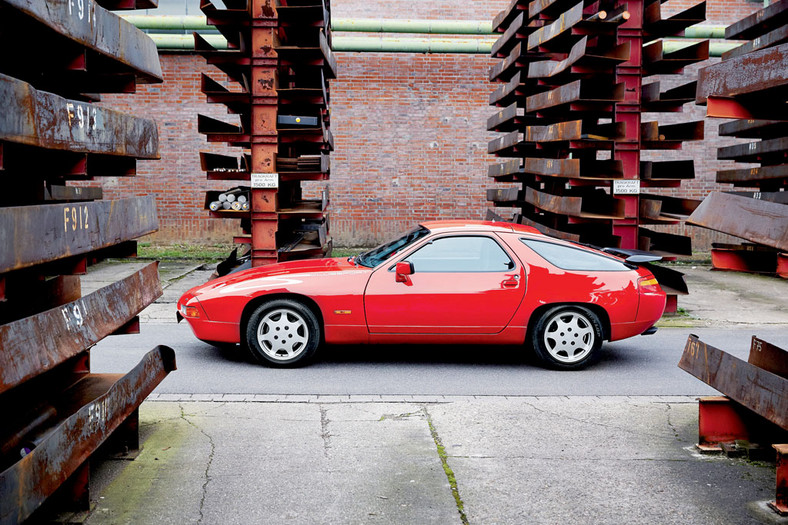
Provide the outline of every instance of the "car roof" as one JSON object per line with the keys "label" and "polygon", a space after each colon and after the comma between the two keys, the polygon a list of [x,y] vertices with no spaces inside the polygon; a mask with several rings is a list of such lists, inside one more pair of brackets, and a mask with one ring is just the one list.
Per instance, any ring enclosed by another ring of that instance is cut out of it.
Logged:
{"label": "car roof", "polygon": [[457,231],[514,232],[543,235],[538,230],[530,226],[506,222],[471,220],[455,220],[439,220],[422,222],[421,225],[431,231]]}

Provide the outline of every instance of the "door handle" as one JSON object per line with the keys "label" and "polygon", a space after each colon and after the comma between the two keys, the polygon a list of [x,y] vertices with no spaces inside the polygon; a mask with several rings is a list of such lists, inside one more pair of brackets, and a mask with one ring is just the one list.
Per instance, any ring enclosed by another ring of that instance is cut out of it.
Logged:
{"label": "door handle", "polygon": [[516,275],[512,276],[507,276],[508,278],[501,282],[501,287],[504,288],[514,288],[518,286],[519,284],[519,275]]}

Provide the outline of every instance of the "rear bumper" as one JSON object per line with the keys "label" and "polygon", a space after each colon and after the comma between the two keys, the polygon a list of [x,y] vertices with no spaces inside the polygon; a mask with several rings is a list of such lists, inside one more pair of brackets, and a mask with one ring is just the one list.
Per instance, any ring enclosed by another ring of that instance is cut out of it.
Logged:
{"label": "rear bumper", "polygon": [[230,323],[213,321],[201,319],[202,320],[195,320],[187,319],[188,322],[195,336],[199,339],[207,341],[233,343],[240,343],[240,330],[238,323]]}

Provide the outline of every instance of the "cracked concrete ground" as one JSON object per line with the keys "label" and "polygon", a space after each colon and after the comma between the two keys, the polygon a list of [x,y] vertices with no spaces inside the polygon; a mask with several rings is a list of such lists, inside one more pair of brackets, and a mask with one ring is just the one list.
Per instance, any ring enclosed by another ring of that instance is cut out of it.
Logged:
{"label": "cracked concrete ground", "polygon": [[764,503],[774,496],[774,466],[720,457],[701,456],[693,450],[697,429],[697,401],[693,398],[554,397],[540,398],[453,398],[443,403],[379,402],[327,396],[314,403],[185,402],[147,401],[140,412],[144,450],[134,462],[108,461],[93,471],[95,509],[86,524],[155,524],[188,523],[221,524],[278,523],[309,524],[411,523],[416,524],[608,523],[715,524],[782,523],[764,510]]}

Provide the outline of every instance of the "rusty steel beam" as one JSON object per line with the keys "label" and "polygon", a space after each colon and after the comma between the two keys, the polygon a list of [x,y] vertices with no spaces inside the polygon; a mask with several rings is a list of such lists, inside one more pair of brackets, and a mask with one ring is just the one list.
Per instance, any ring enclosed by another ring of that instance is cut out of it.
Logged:
{"label": "rusty steel beam", "polygon": [[42,2],[37,0],[0,0],[0,20],[0,33],[14,28],[2,28],[3,24],[1,20],[8,17],[11,9],[28,17],[47,29],[55,32],[73,44],[84,47],[99,54],[103,59],[130,69],[137,77],[138,82],[148,83],[162,82],[163,76],[155,43],[151,38],[138,28],[92,1],[77,2],[62,0]]}
{"label": "rusty steel beam", "polygon": [[788,136],[788,122],[780,120],[735,120],[719,125],[719,135],[724,136],[731,136],[739,138],[754,138],[767,139]]}
{"label": "rusty steel beam", "polygon": [[525,17],[525,13],[521,12],[512,22],[503,34],[493,44],[491,48],[491,56],[496,57],[503,58],[516,46],[519,41],[526,37],[536,29],[533,27],[529,27],[529,20]]}
{"label": "rusty steel beam", "polygon": [[697,121],[695,122],[685,122],[676,124],[664,125],[659,125],[658,122],[647,122],[641,123],[641,149],[680,149],[684,142],[702,140],[704,136],[704,121]]}
{"label": "rusty steel beam", "polygon": [[748,363],[752,364],[762,369],[777,375],[788,380],[788,351],[767,342],[753,335],[752,339],[750,353],[748,359]]}
{"label": "rusty steel beam", "polygon": [[776,27],[780,27],[788,23],[788,0],[776,0],[766,7],[739,21],[727,27],[725,31],[725,38],[729,40],[750,40],[761,36],[771,29]]}
{"label": "rusty steel beam", "polygon": [[589,193],[582,196],[575,196],[555,195],[529,187],[525,187],[524,200],[542,210],[561,215],[589,219],[609,219],[624,218],[624,200],[608,197],[604,192]]}
{"label": "rusty steel beam", "polygon": [[744,272],[772,274],[776,273],[778,252],[770,248],[759,245],[747,244],[738,245],[714,243],[711,252],[712,269]]}
{"label": "rusty steel beam", "polygon": [[706,0],[665,19],[661,16],[661,2],[652,2],[645,7],[643,15],[643,29],[644,35],[654,38],[676,35],[683,32],[687,27],[704,22],[706,19]]}
{"label": "rusty steel beam", "polygon": [[554,60],[534,62],[528,65],[528,78],[537,79],[554,84],[570,74],[599,75],[608,72],[612,73],[617,65],[627,61],[630,57],[630,43],[624,43],[607,50],[593,48],[588,45],[588,36],[584,36],[580,41],[573,45],[567,57],[559,61]]}
{"label": "rusty steel beam", "polygon": [[641,99],[642,112],[680,112],[684,104],[694,101],[697,83],[696,80],[688,83],[660,92],[660,82],[653,82],[642,86]]}
{"label": "rusty steel beam", "polygon": [[573,7],[561,13],[557,20],[538,29],[529,35],[527,41],[527,50],[531,51],[549,47],[558,50],[566,46],[566,41],[581,35],[593,33],[598,35],[608,33],[615,29],[619,25],[629,19],[629,14],[625,5],[610,12],[595,9],[597,4],[591,4],[592,13],[587,13],[585,3],[582,1]]}
{"label": "rusty steel beam", "polygon": [[688,199],[656,195],[640,194],[640,217],[646,219],[661,222],[661,221],[674,222],[685,219],[699,206],[702,201],[694,199]]}
{"label": "rusty steel beam", "polygon": [[733,160],[739,162],[757,162],[768,165],[779,164],[784,164],[788,159],[788,136],[778,138],[749,143],[741,144],[719,148],[717,155],[717,160]]}
{"label": "rusty steel beam", "polygon": [[75,356],[125,325],[147,306],[162,295],[158,274],[158,263],[154,262],[128,277],[66,304],[20,320],[0,325],[0,344],[3,350],[0,354],[0,394],[40,374],[52,369],[61,363]]}
{"label": "rusty steel beam", "polygon": [[0,244],[3,248],[0,252],[0,274],[71,256],[90,252],[151,233],[159,229],[155,201],[151,196],[116,200],[106,200],[73,204],[57,204],[0,208]]}
{"label": "rusty steel beam", "polygon": [[640,227],[638,230],[638,249],[653,252],[660,254],[675,255],[692,255],[691,242],[690,238],[686,236],[654,231],[649,229]]}
{"label": "rusty steel beam", "polygon": [[526,100],[526,113],[541,113],[551,111],[559,112],[570,111],[584,111],[607,112],[612,111],[614,103],[624,101],[625,87],[623,82],[615,85],[605,82],[596,82],[577,80],[570,83],[540,94],[530,96]]}
{"label": "rusty steel beam", "polygon": [[788,77],[785,73],[788,69],[788,43],[764,49],[717,63],[700,70],[696,95],[696,104],[706,104],[708,97],[737,97],[773,89],[779,93],[775,95],[785,97],[785,90],[788,85]]}
{"label": "rusty steel beam", "polygon": [[690,335],[688,339],[678,366],[728,397],[782,428],[788,430],[788,380],[735,357],[702,341],[695,335]]}
{"label": "rusty steel beam", "polygon": [[707,40],[695,43],[681,49],[670,52],[665,52],[663,48],[663,40],[658,40],[643,47],[643,75],[647,76],[661,74],[678,74],[682,72],[684,67],[699,62],[709,59],[709,41]]}
{"label": "rusty steel beam", "polygon": [[97,153],[153,159],[158,159],[158,133],[156,123],[152,120],[132,116],[92,104],[71,100],[49,93],[36,90],[31,85],[0,73],[0,100],[4,101],[7,109],[0,113],[0,141],[44,148],[84,153]]}
{"label": "rusty steel beam", "polygon": [[512,0],[507,7],[498,13],[494,18],[492,24],[492,28],[493,32],[500,33],[504,32],[513,19],[517,17],[519,13],[528,9],[528,5],[521,0]]}
{"label": "rusty steel beam", "polygon": [[54,402],[71,415],[56,427],[24,458],[11,466],[0,474],[0,524],[14,524],[23,522],[77,470],[89,457],[139,406],[168,373],[176,369],[174,350],[165,346],[158,346],[143,357],[142,361],[126,375],[106,374],[87,375]]}
{"label": "rusty steel beam", "polygon": [[695,175],[693,160],[679,160],[677,161],[642,161],[640,164],[640,170],[641,178],[650,181],[677,180],[684,180],[693,179]]}
{"label": "rusty steel beam", "polygon": [[781,165],[718,171],[716,177],[717,183],[731,183],[735,186],[751,187],[754,186],[785,186],[788,182],[788,164]]}
{"label": "rusty steel beam", "polygon": [[779,249],[788,252],[788,228],[784,225],[788,224],[788,206],[780,204],[723,193],[714,192],[709,195],[687,220],[688,223],[739,237],[749,241]]}
{"label": "rusty steel beam", "polygon": [[523,169],[525,173],[541,176],[577,179],[610,180],[623,177],[623,167],[621,161],[613,160],[558,159],[524,158]]}
{"label": "rusty steel beam", "polygon": [[756,38],[742,45],[722,54],[722,60],[728,60],[750,53],[782,44],[788,42],[788,25],[784,25],[764,35]]}

